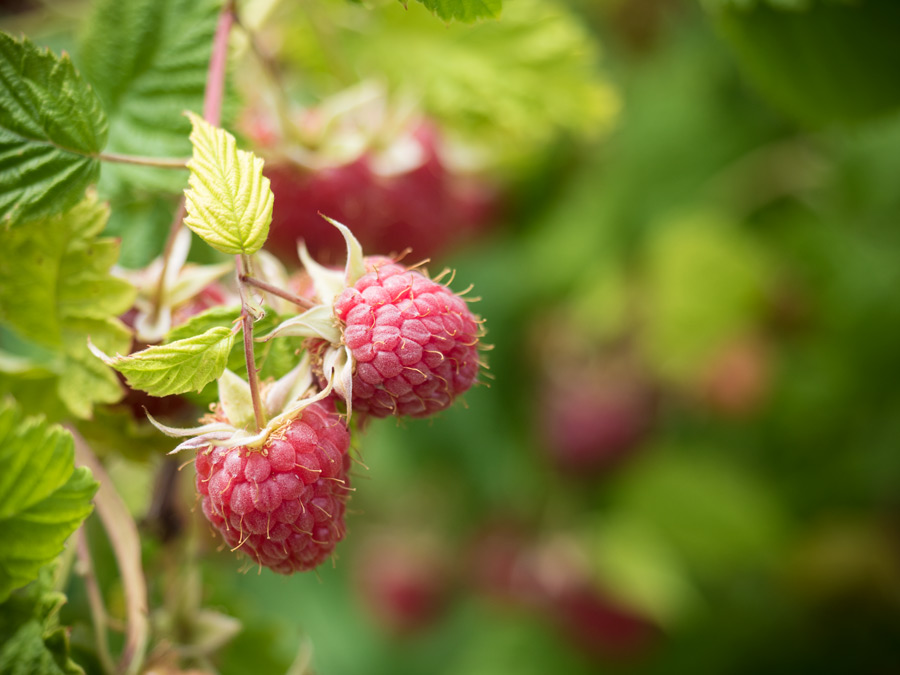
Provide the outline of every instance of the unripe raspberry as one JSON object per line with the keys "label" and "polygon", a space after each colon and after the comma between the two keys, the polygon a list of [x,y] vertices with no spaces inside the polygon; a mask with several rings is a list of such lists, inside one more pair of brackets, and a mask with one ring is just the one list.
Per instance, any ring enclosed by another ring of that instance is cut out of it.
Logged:
{"label": "unripe raspberry", "polygon": [[343,518],[349,487],[348,475],[350,434],[340,417],[326,403],[316,402],[305,408],[300,416],[274,431],[261,449],[209,447],[198,451],[196,487],[201,496],[203,513],[233,549],[243,552],[258,563],[284,575],[313,569],[327,558],[344,535],[345,529]]}
{"label": "unripe raspberry", "polygon": [[392,415],[427,416],[447,408],[455,398],[470,388],[476,379],[479,370],[478,343],[481,332],[479,321],[468,308],[466,301],[446,286],[402,265],[385,258],[366,258],[367,272],[337,298],[334,307],[336,316],[343,322],[343,340],[353,355],[356,364],[352,387],[353,409],[378,417]]}

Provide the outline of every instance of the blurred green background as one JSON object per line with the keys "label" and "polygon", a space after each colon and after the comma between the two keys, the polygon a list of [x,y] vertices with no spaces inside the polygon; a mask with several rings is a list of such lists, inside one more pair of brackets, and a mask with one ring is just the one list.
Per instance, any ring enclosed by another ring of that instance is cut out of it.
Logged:
{"label": "blurred green background", "polygon": [[[211,662],[223,673],[280,673],[309,659],[316,673],[523,675],[543,673],[894,673],[900,670],[900,142],[897,5],[891,2],[691,2],[687,0],[571,0],[573,23],[601,46],[603,79],[620,106],[591,141],[574,129],[549,136],[507,176],[503,214],[474,240],[439,261],[457,270],[455,288],[474,283],[475,309],[487,320],[490,375],[458,405],[432,421],[374,421],[355,439],[360,458],[344,541],[335,562],[316,573],[283,578],[266,570],[237,574],[239,564],[191,513],[191,480],[182,480],[191,551],[203,564],[185,583],[202,589],[196,603],[241,620],[242,629]],[[141,459],[111,458],[111,473],[131,490],[135,514],[144,516],[160,452]],[[175,576],[186,558],[147,534],[147,561]],[[68,608],[79,646],[78,609],[85,599],[73,587]],[[405,70],[403,42],[393,45],[400,78]],[[153,604],[163,604],[171,588],[155,588]]]}

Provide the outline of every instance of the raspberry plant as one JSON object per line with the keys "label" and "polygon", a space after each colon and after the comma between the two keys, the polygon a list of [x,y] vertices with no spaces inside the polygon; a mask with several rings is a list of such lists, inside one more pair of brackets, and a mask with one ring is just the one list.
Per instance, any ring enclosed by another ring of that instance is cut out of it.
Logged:
{"label": "raspberry plant", "polygon": [[[0,624],[0,671],[81,672],[71,657],[62,590],[74,587],[86,597],[93,649],[76,648],[90,671],[133,673],[204,661],[236,631],[233,619],[204,608],[196,585],[168,569],[161,582],[177,590],[161,601],[152,573],[171,558],[195,580],[198,554],[187,543],[157,558],[148,553],[147,532],[169,547],[189,498],[178,492],[170,463],[162,463],[147,522],[135,523],[129,495],[110,478],[122,456],[160,457],[169,436],[182,439],[171,452],[194,467],[195,506],[224,546],[255,567],[287,575],[313,569],[330,559],[350,528],[345,523],[364,421],[381,417],[426,417],[442,412],[484,377],[483,320],[470,309],[471,299],[425,271],[424,256],[445,256],[450,244],[482,227],[497,209],[503,171],[560,130],[605,123],[616,106],[609,89],[593,76],[591,43],[566,12],[535,0],[510,10],[507,23],[498,23],[501,1],[423,1],[425,19],[382,19],[385,8],[352,8],[358,21],[369,22],[369,45],[347,34],[347,58],[360,58],[358,81],[322,88],[321,73],[302,72],[315,103],[300,109],[267,38],[277,23],[272,7],[230,1],[94,1],[74,57],[20,35],[0,31],[0,245],[0,368],[7,397],[0,408],[3,469],[0,479],[0,600],[15,618]],[[454,43],[453,31],[471,30],[481,76],[445,67],[441,80],[458,94],[437,98],[427,79],[397,69],[385,47],[406,30],[437,37],[436,47],[421,51],[423,73]],[[123,639],[110,641],[109,583],[97,574],[107,555],[120,578]],[[535,39],[544,44],[513,85],[505,82],[511,54]],[[566,80],[565,96],[550,96],[545,110],[535,104],[535,81],[552,82],[556,75]],[[344,10],[323,0],[321,9],[340,27]],[[502,84],[504,101],[482,97]],[[496,125],[501,107],[508,123]]]}

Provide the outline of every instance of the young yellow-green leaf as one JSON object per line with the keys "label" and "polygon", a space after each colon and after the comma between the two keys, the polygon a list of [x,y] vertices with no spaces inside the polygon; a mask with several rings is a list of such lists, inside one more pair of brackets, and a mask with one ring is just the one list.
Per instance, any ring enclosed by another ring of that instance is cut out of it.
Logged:
{"label": "young yellow-green leaf", "polygon": [[153,346],[129,356],[117,356],[106,363],[122,373],[131,387],[145,391],[154,396],[163,396],[201,390],[207,383],[218,378],[224,372],[229,354],[236,337],[230,328],[217,327],[199,335],[163,345]]}
{"label": "young yellow-green leaf", "polygon": [[40,568],[49,563],[61,553],[65,542],[92,510],[91,500],[98,486],[87,469],[74,467],[74,445],[71,435],[60,427],[49,425],[41,418],[26,418],[16,404],[7,401],[0,406],[0,490],[0,571],[0,602],[6,599],[11,591],[37,578]]}
{"label": "young yellow-green leaf", "polygon": [[109,273],[118,256],[118,244],[113,239],[97,239],[108,218],[108,209],[91,194],[81,202],[63,214],[33,221],[30,226],[0,232],[0,319],[20,337],[40,346],[55,358],[47,363],[57,376],[58,395],[77,417],[90,417],[94,403],[111,403],[121,399],[122,389],[114,373],[89,353],[87,346],[88,337],[101,349],[111,354],[129,349],[130,333],[116,317],[129,309],[134,302],[135,290],[131,284]]}
{"label": "young yellow-green leaf", "polygon": [[481,19],[494,19],[499,18],[502,7],[502,0],[418,0],[428,9],[445,21],[457,20],[466,23],[472,23]]}
{"label": "young yellow-green leaf", "polygon": [[29,220],[59,213],[77,202],[88,185],[97,180],[100,163],[96,156],[104,148],[107,132],[107,121],[98,96],[75,69],[67,55],[58,57],[48,50],[42,50],[25,38],[17,40],[5,33],[0,33],[0,223],[17,225]]}
{"label": "young yellow-green leaf", "polygon": [[262,173],[264,162],[252,153],[239,150],[233,136],[225,131],[215,127],[193,113],[188,113],[193,129],[190,138],[193,145],[193,156],[188,165],[191,172],[189,181],[190,187],[185,193],[187,215],[184,223],[215,249],[228,254],[252,254],[260,249],[268,236],[274,199],[268,180]]}

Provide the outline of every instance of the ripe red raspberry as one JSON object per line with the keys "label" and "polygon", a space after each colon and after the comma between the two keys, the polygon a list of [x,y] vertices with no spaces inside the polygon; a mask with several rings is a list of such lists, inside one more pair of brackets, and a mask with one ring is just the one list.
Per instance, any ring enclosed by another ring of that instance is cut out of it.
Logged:
{"label": "ripe red raspberry", "polygon": [[366,258],[368,272],[338,297],[334,306],[336,316],[344,323],[343,340],[356,361],[352,393],[353,409],[379,417],[391,415],[426,416],[447,408],[454,398],[470,388],[479,374],[478,343],[481,332],[479,322],[469,309],[465,300],[443,285],[386,258]]}
{"label": "ripe red raspberry", "polygon": [[202,511],[231,547],[246,554],[256,562],[282,574],[313,569],[328,557],[346,532],[343,519],[349,487],[348,475],[350,434],[340,417],[324,403],[316,402],[304,409],[302,415],[273,432],[262,449],[212,447],[199,450],[196,462],[196,487],[202,498]]}

